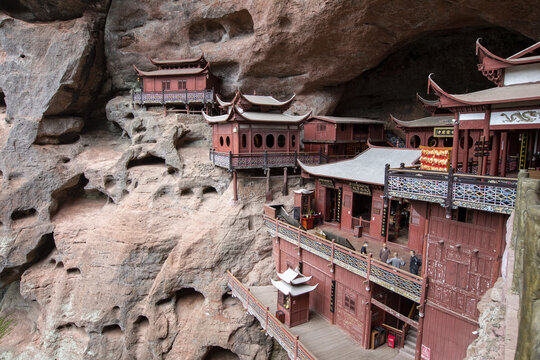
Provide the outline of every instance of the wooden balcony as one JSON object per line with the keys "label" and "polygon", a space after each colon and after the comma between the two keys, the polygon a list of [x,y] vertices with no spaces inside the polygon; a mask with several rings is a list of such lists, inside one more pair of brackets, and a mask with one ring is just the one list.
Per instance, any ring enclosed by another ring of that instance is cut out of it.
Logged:
{"label": "wooden balcony", "polygon": [[480,176],[468,174],[459,174],[451,172],[438,172],[407,168],[391,169],[387,166],[385,176],[385,196],[402,198],[437,203],[449,209],[461,207],[505,214],[510,214],[515,206],[517,187],[517,179],[487,176]]}
{"label": "wooden balcony", "polygon": [[178,104],[201,104],[214,103],[214,90],[182,90],[180,91],[168,91],[146,92],[136,91],[132,93],[132,99],[133,103],[141,105],[155,105]]}
{"label": "wooden balcony", "polygon": [[408,272],[391,266],[330,241],[305,231],[272,217],[264,215],[264,224],[267,230],[273,237],[277,237],[296,245],[301,248],[351,272],[361,276],[377,284],[420,304],[422,297],[422,290],[424,286],[424,279]]}
{"label": "wooden balcony", "polygon": [[257,153],[245,153],[235,154],[231,152],[220,152],[210,149],[209,157],[213,164],[231,171],[238,169],[265,169],[272,168],[297,167],[297,160],[301,161],[305,164],[313,165],[325,163],[326,159],[325,155],[319,152],[283,152],[275,153],[271,152]]}

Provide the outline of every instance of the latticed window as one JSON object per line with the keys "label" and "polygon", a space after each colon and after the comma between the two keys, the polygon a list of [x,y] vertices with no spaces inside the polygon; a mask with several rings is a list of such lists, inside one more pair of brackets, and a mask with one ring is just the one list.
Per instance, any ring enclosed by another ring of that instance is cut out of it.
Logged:
{"label": "latticed window", "polygon": [[179,80],[178,83],[178,88],[179,90],[183,90],[187,88],[186,80]]}
{"label": "latticed window", "polygon": [[317,124],[317,131],[320,132],[325,132],[326,130],[326,124]]}
{"label": "latticed window", "polygon": [[345,294],[344,299],[344,307],[349,311],[355,313],[355,299],[354,295],[349,294]]}
{"label": "latticed window", "polygon": [[165,81],[162,81],[162,89],[165,90],[170,90],[170,85],[171,85],[169,80]]}

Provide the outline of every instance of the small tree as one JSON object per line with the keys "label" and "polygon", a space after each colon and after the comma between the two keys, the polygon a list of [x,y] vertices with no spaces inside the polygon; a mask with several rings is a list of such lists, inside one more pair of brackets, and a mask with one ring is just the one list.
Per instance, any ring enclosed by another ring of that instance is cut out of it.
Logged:
{"label": "small tree", "polygon": [[11,324],[12,326],[13,320],[14,319],[10,319],[7,317],[1,317],[0,315],[0,340],[12,330]]}

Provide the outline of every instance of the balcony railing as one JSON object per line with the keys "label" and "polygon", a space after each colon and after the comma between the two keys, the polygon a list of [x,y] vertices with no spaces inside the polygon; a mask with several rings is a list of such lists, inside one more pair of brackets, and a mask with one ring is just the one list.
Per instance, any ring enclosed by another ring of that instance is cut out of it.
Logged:
{"label": "balcony railing", "polygon": [[305,347],[299,340],[299,338],[291,333],[274,315],[270,313],[269,308],[265,306],[231,273],[227,270],[228,282],[228,286],[231,290],[233,296],[239,299],[250,314],[256,317],[267,334],[275,338],[278,342],[287,352],[290,359],[317,360]]}
{"label": "balcony railing", "polygon": [[135,91],[132,96],[134,103],[142,105],[147,104],[159,104],[163,105],[168,104],[188,104],[195,103],[199,104],[212,103],[214,102],[214,94],[213,90],[183,90],[179,91],[169,91],[145,92]]}
{"label": "balcony railing", "polygon": [[279,167],[297,167],[297,160],[301,161],[305,164],[312,165],[325,163],[326,159],[325,155],[319,152],[288,152],[273,153],[269,152],[259,153],[246,153],[234,154],[231,152],[220,152],[210,149],[209,157],[213,164],[231,171],[237,169],[263,169]]}
{"label": "balcony railing", "polygon": [[422,295],[423,278],[389,265],[325,239],[292,226],[282,221],[265,215],[264,220],[265,226],[268,232],[273,236],[289,242],[336,265],[348,270],[392,291],[419,303]]}
{"label": "balcony railing", "polygon": [[458,174],[450,172],[443,172],[429,171],[407,168],[391,169],[387,166],[385,177],[385,195],[389,197],[396,197],[424,201],[441,204],[449,209],[461,207],[505,214],[510,214],[515,206],[517,186],[517,179],[487,176],[481,176],[466,174]]}

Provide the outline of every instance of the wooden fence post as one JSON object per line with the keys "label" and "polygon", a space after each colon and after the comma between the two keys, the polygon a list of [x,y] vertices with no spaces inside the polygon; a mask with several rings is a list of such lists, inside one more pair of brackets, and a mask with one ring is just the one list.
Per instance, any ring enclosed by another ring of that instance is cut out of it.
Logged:
{"label": "wooden fence post", "polygon": [[298,359],[298,348],[299,336],[296,336],[295,343],[295,354],[294,358],[295,360]]}
{"label": "wooden fence post", "polygon": [[266,307],[266,312],[265,316],[266,314],[265,325],[265,332],[268,333],[268,325],[269,311],[269,307]]}

